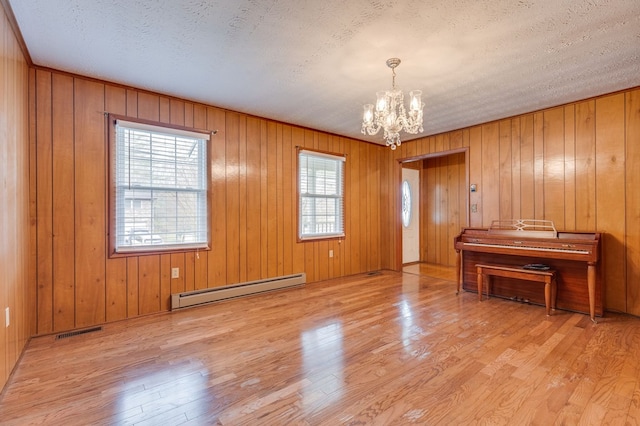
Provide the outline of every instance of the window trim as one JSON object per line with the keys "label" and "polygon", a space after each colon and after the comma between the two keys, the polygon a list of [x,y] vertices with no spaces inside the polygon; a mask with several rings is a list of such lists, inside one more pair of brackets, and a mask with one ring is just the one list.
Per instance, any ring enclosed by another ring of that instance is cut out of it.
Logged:
{"label": "window trim", "polygon": [[[346,211],[347,202],[346,199],[346,177],[347,173],[346,162],[346,154],[337,153],[296,146],[296,235],[296,239],[298,243],[303,242],[308,242],[332,240],[342,240],[346,239],[347,230]],[[300,188],[300,154],[306,152],[318,156],[330,158],[337,160],[342,161],[343,165],[342,176],[342,234],[337,234],[303,237],[301,234],[301,227],[300,212],[302,196]]]}
{"label": "window trim", "polygon": [[[212,145],[211,141],[215,131],[204,130],[131,117],[110,113],[105,114],[107,119],[108,145],[108,178],[107,182],[108,202],[108,233],[107,237],[109,258],[113,258],[137,256],[152,254],[163,254],[205,251],[211,250],[212,244],[212,233],[213,227],[211,221],[212,203],[211,184]],[[208,239],[206,246],[194,246],[175,244],[155,247],[149,250],[145,249],[136,250],[116,251],[116,167],[117,151],[116,138],[117,134],[116,127],[118,122],[128,123],[137,128],[145,130],[157,131],[163,129],[167,129],[173,134],[206,139],[206,180],[207,184],[206,199],[208,213],[207,217]]]}

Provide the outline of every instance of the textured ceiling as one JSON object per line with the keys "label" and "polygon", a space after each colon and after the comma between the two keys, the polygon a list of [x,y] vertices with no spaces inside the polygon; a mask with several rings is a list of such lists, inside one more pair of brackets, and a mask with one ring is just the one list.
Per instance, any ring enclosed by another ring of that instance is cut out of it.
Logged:
{"label": "textured ceiling", "polygon": [[362,104],[374,102],[376,91],[391,88],[391,72],[384,62],[392,56],[403,59],[397,70],[397,85],[404,90],[422,89],[425,105],[425,136],[640,85],[640,0],[448,0],[444,1],[402,0],[9,0],[34,64],[137,87],[242,112],[381,144],[383,136],[365,136],[360,133]]}

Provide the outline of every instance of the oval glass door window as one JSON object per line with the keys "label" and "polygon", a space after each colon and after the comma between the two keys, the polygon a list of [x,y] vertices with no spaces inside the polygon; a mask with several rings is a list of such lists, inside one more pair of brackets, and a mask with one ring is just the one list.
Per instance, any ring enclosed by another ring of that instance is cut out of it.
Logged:
{"label": "oval glass door window", "polygon": [[409,226],[411,219],[411,207],[412,203],[411,196],[411,188],[409,182],[405,179],[402,184],[402,189],[401,187],[402,195],[402,223],[405,228]]}

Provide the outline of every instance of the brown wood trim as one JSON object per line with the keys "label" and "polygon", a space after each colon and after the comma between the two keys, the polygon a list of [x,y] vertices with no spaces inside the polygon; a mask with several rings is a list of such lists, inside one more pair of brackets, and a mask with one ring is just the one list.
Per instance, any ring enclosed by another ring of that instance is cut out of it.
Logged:
{"label": "brown wood trim", "polygon": [[19,27],[12,9],[8,1],[9,0],[0,0],[0,5],[4,10],[6,16],[10,26],[13,32],[17,42],[27,63],[31,68],[34,64],[31,57]]}
{"label": "brown wood trim", "polygon": [[218,130],[209,130],[199,129],[191,127],[168,123],[145,119],[138,118],[124,115],[114,114],[107,112],[104,113],[108,118],[108,124],[110,130],[115,123],[116,120],[120,120],[127,121],[135,123],[145,124],[164,128],[188,131],[190,132],[201,133],[204,135],[208,134],[212,136],[217,134]]}
{"label": "brown wood trim", "polygon": [[418,155],[410,157],[401,158],[397,159],[397,162],[402,164],[403,163],[413,162],[433,158],[444,157],[455,154],[462,153],[468,155],[469,147],[460,147],[462,148],[457,148],[444,151],[440,151],[431,153]]}

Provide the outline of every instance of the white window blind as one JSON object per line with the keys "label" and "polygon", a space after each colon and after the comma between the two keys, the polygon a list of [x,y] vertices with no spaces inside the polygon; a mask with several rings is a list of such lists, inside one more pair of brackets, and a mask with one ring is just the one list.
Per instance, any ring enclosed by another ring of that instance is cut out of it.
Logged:
{"label": "white window blind", "polygon": [[298,160],[299,192],[300,196],[299,203],[299,239],[315,239],[337,237],[344,237],[344,167],[345,157],[312,151],[300,150]]}
{"label": "white window blind", "polygon": [[115,252],[126,252],[175,249],[180,248],[204,248],[208,246],[209,236],[207,190],[207,143],[210,135],[121,120],[116,120],[115,161]]}

